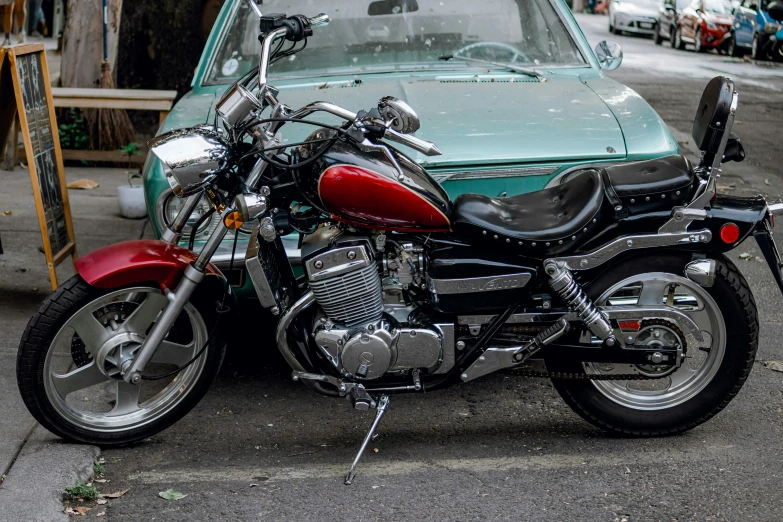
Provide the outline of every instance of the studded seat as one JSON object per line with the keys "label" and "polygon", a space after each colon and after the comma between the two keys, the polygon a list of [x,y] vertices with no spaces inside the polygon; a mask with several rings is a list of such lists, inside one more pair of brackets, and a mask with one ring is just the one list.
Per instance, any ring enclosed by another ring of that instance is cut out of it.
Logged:
{"label": "studded seat", "polygon": [[554,255],[577,248],[593,236],[610,216],[605,204],[604,186],[600,171],[592,169],[582,172],[562,184],[540,191],[504,198],[491,198],[477,194],[463,194],[454,201],[453,224],[456,233],[511,246],[528,255]]}

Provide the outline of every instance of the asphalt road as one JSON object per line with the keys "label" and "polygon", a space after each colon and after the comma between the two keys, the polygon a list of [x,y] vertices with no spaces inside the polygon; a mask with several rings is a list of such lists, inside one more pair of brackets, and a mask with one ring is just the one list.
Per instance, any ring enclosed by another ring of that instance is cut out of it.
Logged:
{"label": "asphalt road", "polygon": [[[783,374],[763,368],[762,360],[783,360],[783,308],[778,290],[764,263],[738,260],[740,251],[758,255],[754,245],[744,245],[730,255],[749,279],[760,309],[761,339],[757,365],[742,392],[721,414],[703,426],[679,437],[643,440],[612,438],[582,421],[561,400],[548,381],[497,375],[440,392],[393,398],[379,438],[364,458],[353,486],[344,486],[341,480],[373,417],[352,411],[346,401],[320,397],[290,380],[269,339],[249,339],[231,353],[212,391],[192,413],[168,431],[132,447],[105,450],[108,483],[99,485],[105,491],[130,490],[123,498],[111,501],[105,518],[112,520],[274,519],[293,520],[376,519],[509,520],[780,520],[783,516],[781,436],[783,432]],[[783,68],[655,46],[651,40],[612,36],[626,48],[626,63],[611,76],[638,90],[671,125],[687,151],[687,134],[699,95],[708,78],[723,72],[734,76],[743,94],[737,129],[748,149],[749,161],[729,168],[723,181],[728,192],[779,194],[783,192],[776,124],[783,119]],[[579,17],[591,42],[608,38],[605,17]],[[179,501],[163,501],[157,493],[171,487],[189,496]]]}

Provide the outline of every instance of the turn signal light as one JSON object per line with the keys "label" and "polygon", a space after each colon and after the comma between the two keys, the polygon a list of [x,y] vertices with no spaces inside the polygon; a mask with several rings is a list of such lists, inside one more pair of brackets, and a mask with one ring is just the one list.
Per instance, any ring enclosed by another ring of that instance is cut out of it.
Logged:
{"label": "turn signal light", "polygon": [[740,236],[740,232],[739,228],[736,224],[732,223],[727,223],[721,228],[720,233],[720,237],[723,242],[729,244],[733,244],[738,240]]}
{"label": "turn signal light", "polygon": [[233,211],[226,216],[224,222],[227,228],[231,230],[236,230],[242,227],[244,223],[241,214],[237,211]]}

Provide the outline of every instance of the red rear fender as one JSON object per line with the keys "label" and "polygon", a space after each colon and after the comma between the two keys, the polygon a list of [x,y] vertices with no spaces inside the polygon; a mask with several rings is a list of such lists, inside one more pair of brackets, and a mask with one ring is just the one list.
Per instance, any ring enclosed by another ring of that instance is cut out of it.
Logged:
{"label": "red rear fender", "polygon": [[[102,248],[80,258],[75,263],[75,267],[80,276],[90,285],[100,288],[117,288],[143,282],[157,282],[163,290],[176,286],[188,265],[198,257],[195,253],[179,246],[156,240],[136,240],[119,243]],[[206,270],[207,274],[224,277],[218,268],[209,263]]]}

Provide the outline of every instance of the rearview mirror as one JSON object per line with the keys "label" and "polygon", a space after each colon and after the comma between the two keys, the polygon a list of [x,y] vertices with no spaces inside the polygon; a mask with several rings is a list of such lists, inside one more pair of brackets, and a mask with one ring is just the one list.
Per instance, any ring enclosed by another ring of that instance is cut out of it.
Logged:
{"label": "rearview mirror", "polygon": [[403,134],[411,134],[417,131],[420,127],[420,121],[418,116],[414,110],[408,104],[403,101],[391,96],[388,96],[381,99],[378,104],[379,111],[385,121],[389,122],[392,129]]}
{"label": "rearview mirror", "polygon": [[604,40],[595,46],[595,52],[601,68],[607,71],[611,71],[617,69],[623,61],[623,52],[621,47],[617,42],[609,40]]}

